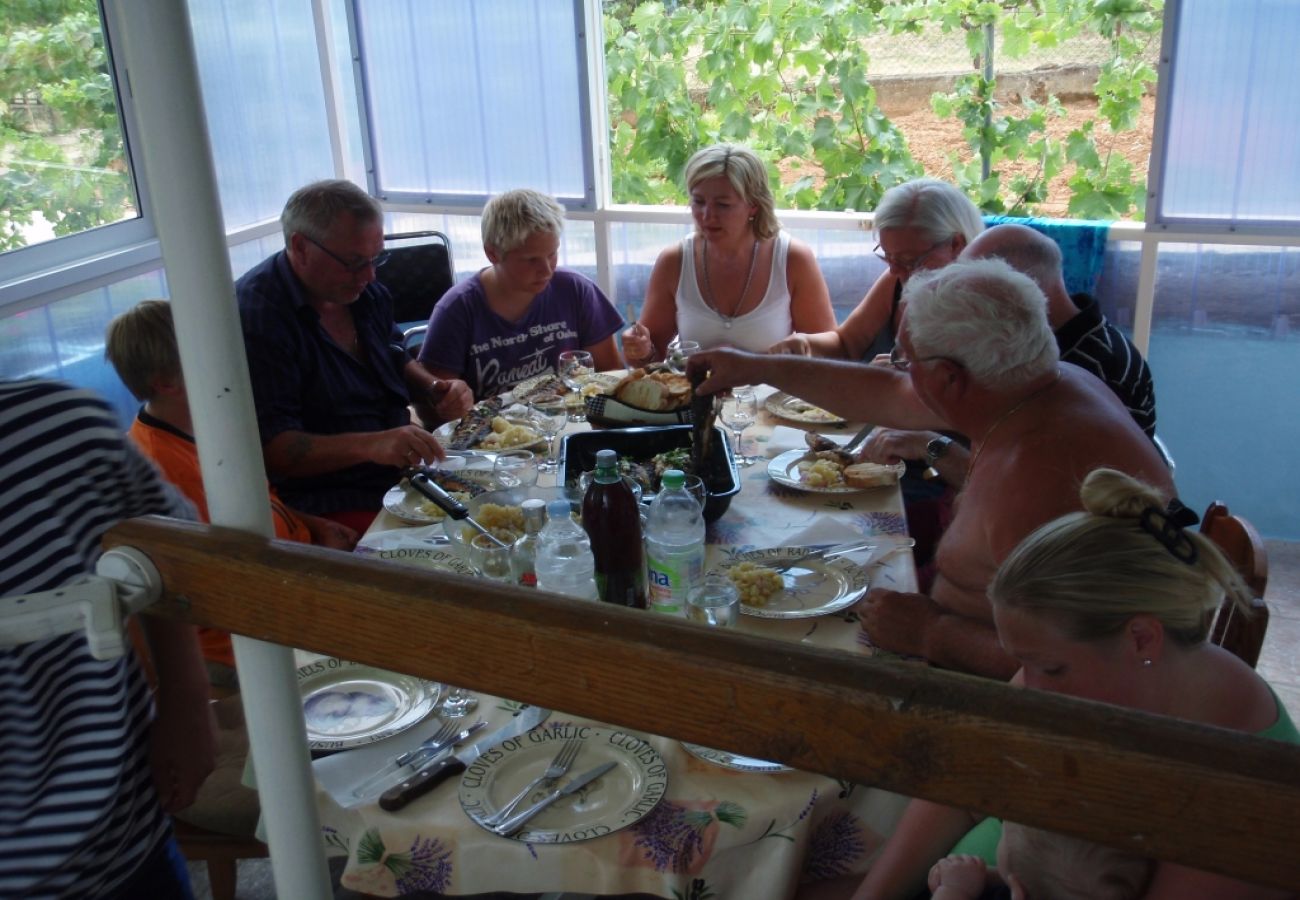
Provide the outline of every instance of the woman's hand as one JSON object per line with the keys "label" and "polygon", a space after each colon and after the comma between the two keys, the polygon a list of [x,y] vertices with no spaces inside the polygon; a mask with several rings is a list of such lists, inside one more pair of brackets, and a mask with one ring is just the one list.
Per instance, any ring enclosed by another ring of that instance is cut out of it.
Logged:
{"label": "woman's hand", "polygon": [[958,900],[965,898],[976,900],[985,890],[987,879],[987,866],[981,858],[971,855],[956,855],[946,857],[938,861],[930,870],[927,881],[929,889],[935,897],[940,897],[944,900]]}
{"label": "woman's hand", "polygon": [[767,352],[771,354],[779,354],[809,356],[813,355],[812,348],[807,336],[799,331],[777,342],[770,347]]}
{"label": "woman's hand", "polygon": [[649,329],[638,321],[622,333],[623,355],[629,367],[634,368],[642,366],[654,361],[656,354],[656,349]]}

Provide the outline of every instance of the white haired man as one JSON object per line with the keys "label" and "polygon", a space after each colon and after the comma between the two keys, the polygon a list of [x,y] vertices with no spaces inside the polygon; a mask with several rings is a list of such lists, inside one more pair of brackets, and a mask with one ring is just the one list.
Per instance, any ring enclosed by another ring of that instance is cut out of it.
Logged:
{"label": "white haired man", "polygon": [[941,428],[972,436],[972,452],[965,485],[952,522],[939,544],[929,595],[873,590],[859,606],[863,627],[873,642],[884,649],[926,657],[937,665],[1006,679],[1018,665],[999,647],[985,590],[1001,560],[1034,528],[1079,506],[1077,486],[1089,471],[1103,465],[1134,475],[1172,494],[1173,484],[1159,453],[1116,398],[1095,376],[1059,360],[1042,293],[1030,279],[996,259],[955,263],[909,282],[904,295],[906,306],[892,368],[791,356],[774,357],[715,350],[692,358],[691,366],[711,371],[701,388],[707,392],[761,380],[850,418],[909,428]]}

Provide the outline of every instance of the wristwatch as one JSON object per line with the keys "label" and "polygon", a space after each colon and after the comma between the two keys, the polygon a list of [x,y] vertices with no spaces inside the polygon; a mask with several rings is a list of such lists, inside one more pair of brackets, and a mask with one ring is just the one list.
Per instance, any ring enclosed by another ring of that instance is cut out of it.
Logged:
{"label": "wristwatch", "polygon": [[953,442],[952,438],[945,435],[940,435],[927,442],[925,453],[926,470],[922,474],[923,478],[930,480],[940,477],[940,473],[935,467],[935,462],[945,454]]}

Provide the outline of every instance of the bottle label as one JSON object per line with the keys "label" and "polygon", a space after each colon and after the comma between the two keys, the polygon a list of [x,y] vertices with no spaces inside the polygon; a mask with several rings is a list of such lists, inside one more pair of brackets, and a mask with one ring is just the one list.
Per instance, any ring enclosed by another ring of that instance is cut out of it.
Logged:
{"label": "bottle label", "polygon": [[702,576],[702,559],[699,555],[686,558],[679,557],[674,561],[658,559],[647,555],[647,573],[649,604],[655,611],[676,615],[682,614],[687,594],[691,586],[698,583]]}

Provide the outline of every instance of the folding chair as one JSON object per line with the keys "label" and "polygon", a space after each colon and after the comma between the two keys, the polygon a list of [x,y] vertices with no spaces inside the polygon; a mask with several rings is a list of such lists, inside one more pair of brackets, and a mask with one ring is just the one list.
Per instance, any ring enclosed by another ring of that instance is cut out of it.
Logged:
{"label": "folding chair", "polygon": [[1253,667],[1257,664],[1268,625],[1269,611],[1263,598],[1268,578],[1267,555],[1260,537],[1252,525],[1242,517],[1231,514],[1226,505],[1216,501],[1209,505],[1202,519],[1201,533],[1216,543],[1241,576],[1255,597],[1251,605],[1251,614],[1245,614],[1226,599],[1217,616],[1211,632],[1211,640],[1233,653]]}
{"label": "folding chair", "polygon": [[455,283],[454,264],[449,240],[445,234],[435,231],[421,231],[385,235],[385,246],[390,255],[386,262],[376,270],[376,278],[393,296],[394,319],[403,330],[405,347],[414,354],[423,339],[429,317],[435,304]]}

